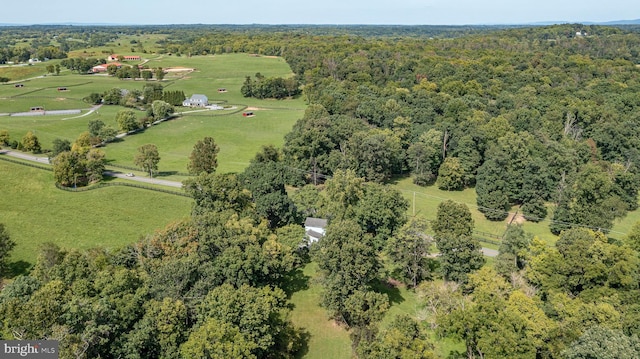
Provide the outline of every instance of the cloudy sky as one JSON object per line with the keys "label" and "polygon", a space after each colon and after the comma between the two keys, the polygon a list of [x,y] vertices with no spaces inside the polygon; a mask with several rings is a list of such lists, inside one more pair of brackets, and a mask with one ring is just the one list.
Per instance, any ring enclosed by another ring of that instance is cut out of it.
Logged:
{"label": "cloudy sky", "polygon": [[59,2],[48,0],[29,0],[25,1],[6,1],[0,11],[0,23],[20,24],[67,23],[152,24],[404,24],[409,25],[422,24],[426,25],[499,24],[514,24],[544,22],[597,22],[636,19],[640,18],[640,1],[622,0],[592,0],[570,1],[546,0],[529,1],[511,0],[400,0],[391,1],[371,0],[325,0],[317,1],[283,0],[180,1],[172,0],[114,0],[102,1],[66,0]]}

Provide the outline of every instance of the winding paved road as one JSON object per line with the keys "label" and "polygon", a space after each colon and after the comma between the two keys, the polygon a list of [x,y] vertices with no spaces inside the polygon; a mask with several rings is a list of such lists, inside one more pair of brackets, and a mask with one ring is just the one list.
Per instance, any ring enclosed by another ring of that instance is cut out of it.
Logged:
{"label": "winding paved road", "polygon": [[152,184],[167,186],[178,188],[182,188],[182,183],[180,182],[159,179],[155,178],[141,177],[133,176],[135,177],[129,177],[124,173],[116,171],[107,170],[103,172],[103,175],[129,180],[147,183]]}
{"label": "winding paved road", "polygon": [[[159,179],[155,178],[139,177],[136,176],[132,177],[126,176],[126,174],[118,171],[107,170],[102,173],[107,176],[121,178],[127,180],[141,182],[149,184],[153,184],[178,188],[182,188],[182,183],[180,182]],[[32,155],[14,151],[8,150],[0,150],[0,155],[6,155],[30,161],[46,164],[50,164],[49,157],[40,157]]]}

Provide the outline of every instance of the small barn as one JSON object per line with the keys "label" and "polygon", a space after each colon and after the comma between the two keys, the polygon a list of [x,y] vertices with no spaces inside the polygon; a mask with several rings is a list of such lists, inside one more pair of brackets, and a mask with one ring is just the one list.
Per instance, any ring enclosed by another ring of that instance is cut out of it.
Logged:
{"label": "small barn", "polygon": [[183,106],[186,107],[206,107],[208,104],[208,98],[206,95],[200,94],[193,94],[190,98],[183,101]]}

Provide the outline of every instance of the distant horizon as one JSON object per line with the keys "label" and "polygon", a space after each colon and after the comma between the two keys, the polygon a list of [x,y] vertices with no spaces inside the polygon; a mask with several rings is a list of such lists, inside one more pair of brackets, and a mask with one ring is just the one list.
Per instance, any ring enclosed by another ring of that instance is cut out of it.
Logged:
{"label": "distant horizon", "polygon": [[640,17],[639,19],[617,20],[604,21],[600,22],[586,21],[565,21],[561,20],[557,21],[540,21],[525,23],[479,23],[457,24],[412,24],[390,23],[382,23],[378,24],[374,23],[120,23],[68,22],[17,23],[0,23],[2,27],[18,26],[450,26],[454,27],[475,26],[541,26],[571,24],[594,25],[629,25],[640,24]]}
{"label": "distant horizon", "polygon": [[[63,6],[49,0],[31,0],[28,4],[17,2],[3,3],[3,11],[0,15],[0,24],[17,26],[71,24],[93,24],[129,26],[160,25],[372,25],[478,26],[525,25],[579,23],[615,23],[640,19],[640,2],[630,2],[626,0],[611,0],[604,2],[597,0],[583,0],[579,2],[560,2],[552,0],[539,0],[535,2],[515,3],[505,0],[397,0],[391,3],[380,0],[325,0],[321,2],[303,2],[292,0],[274,0],[270,2],[254,0],[241,0],[220,3],[206,2],[183,4],[168,0],[113,0],[88,9],[86,1],[76,0],[66,0]],[[26,6],[35,11],[25,11]]]}

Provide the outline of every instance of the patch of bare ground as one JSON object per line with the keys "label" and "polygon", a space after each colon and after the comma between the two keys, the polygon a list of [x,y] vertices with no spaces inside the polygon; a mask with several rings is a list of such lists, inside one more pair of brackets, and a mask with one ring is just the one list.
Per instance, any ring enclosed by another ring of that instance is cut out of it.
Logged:
{"label": "patch of bare ground", "polygon": [[390,288],[398,288],[402,286],[403,284],[399,281],[393,278],[389,277],[385,282],[385,285]]}
{"label": "patch of bare ground", "polygon": [[[507,223],[511,223],[520,224],[524,223],[526,220],[523,215],[522,213],[510,213],[508,217],[507,218]],[[515,219],[514,217],[515,215]]]}
{"label": "patch of bare ground", "polygon": [[195,68],[179,67],[170,67],[162,69],[166,72],[174,73],[172,72],[190,72],[195,71]]}

